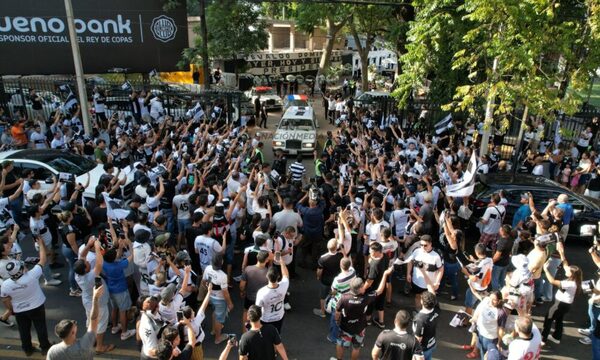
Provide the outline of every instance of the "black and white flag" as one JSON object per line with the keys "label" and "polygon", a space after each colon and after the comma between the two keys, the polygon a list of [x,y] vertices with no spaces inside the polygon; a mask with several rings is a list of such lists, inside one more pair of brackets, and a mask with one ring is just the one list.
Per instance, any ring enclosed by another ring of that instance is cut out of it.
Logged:
{"label": "black and white flag", "polygon": [[477,161],[474,151],[469,162],[462,178],[459,182],[455,184],[451,184],[446,186],[446,196],[458,198],[469,196],[473,193],[475,184],[475,178],[477,167]]}
{"label": "black and white flag", "polygon": [[107,212],[107,216],[114,220],[118,220],[125,219],[129,215],[130,211],[122,208],[121,200],[111,198],[108,193],[104,192],[103,191],[102,195],[105,201]]}
{"label": "black and white flag", "polygon": [[155,69],[151,70],[149,73],[149,77],[154,77],[158,75],[158,71]]}
{"label": "black and white flag", "polygon": [[186,113],[187,117],[192,118],[194,122],[195,121],[199,121],[204,115],[204,111],[200,103],[201,102],[197,102],[195,106]]}
{"label": "black and white flag", "polygon": [[67,97],[63,105],[63,111],[69,111],[73,109],[78,103],[77,97],[75,95],[69,85],[65,84],[65,85],[60,85],[59,90],[64,93],[67,93]]}
{"label": "black and white flag", "polygon": [[126,91],[131,92],[133,88],[130,82],[128,81],[126,81],[121,85],[121,89],[124,91]]}
{"label": "black and white flag", "polygon": [[452,115],[450,114],[449,114],[437,123],[435,125],[435,133],[438,135],[449,129],[453,127]]}

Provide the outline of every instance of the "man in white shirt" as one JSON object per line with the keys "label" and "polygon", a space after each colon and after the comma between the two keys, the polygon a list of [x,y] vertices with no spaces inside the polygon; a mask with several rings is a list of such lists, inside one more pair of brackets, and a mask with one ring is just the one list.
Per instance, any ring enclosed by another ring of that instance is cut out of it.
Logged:
{"label": "man in white shirt", "polygon": [[483,216],[480,221],[480,230],[481,234],[479,242],[484,244],[494,252],[496,247],[496,240],[506,212],[504,206],[500,205],[501,197],[497,194],[493,194],[491,197],[491,202],[488,206]]}
{"label": "man in white shirt", "polygon": [[539,330],[530,317],[519,316],[514,325],[519,337],[513,340],[509,345],[508,360],[539,359],[542,345],[542,338]]}
{"label": "man in white shirt", "polygon": [[[278,281],[279,273],[274,266],[269,269],[267,273],[268,284],[257,292],[255,305],[262,307],[262,316],[261,321],[264,325],[269,324],[274,326],[281,335],[283,319],[285,314],[284,302],[289,286],[289,273],[284,261],[280,261],[279,260],[282,280]],[[276,252],[275,261],[281,253]]]}
{"label": "man in white shirt", "polygon": [[48,145],[46,137],[42,132],[40,124],[36,124],[33,132],[31,133],[30,138],[30,142],[32,143],[32,147],[35,149],[44,149],[48,148]]}
{"label": "man in white shirt", "polygon": [[407,282],[412,282],[412,290],[415,295],[415,303],[417,310],[421,310],[421,294],[427,291],[435,294],[438,288],[443,275],[444,269],[443,261],[439,254],[433,250],[432,239],[430,235],[421,235],[420,242],[421,247],[417,249],[410,255],[407,270]]}
{"label": "man in white shirt", "polygon": [[182,185],[181,190],[179,194],[173,197],[172,204],[173,213],[176,214],[178,227],[177,245],[179,249],[183,243],[184,235],[187,229],[191,227],[191,216],[190,211],[191,205],[189,200],[191,195],[196,192],[198,181],[198,177],[194,176],[194,185],[190,192],[190,186],[187,183]]}
{"label": "man in white shirt", "polygon": [[223,254],[226,248],[226,232],[224,233],[222,245],[218,243],[215,239],[210,236],[212,229],[212,225],[209,223],[203,223],[201,226],[201,235],[197,236],[194,243],[195,252],[199,255],[199,259],[201,267],[204,273],[206,268],[210,265],[214,255],[217,254]]}
{"label": "man in white shirt", "polygon": [[35,327],[43,356],[45,356],[51,345],[48,340],[48,336],[46,324],[45,305],[46,298],[39,284],[39,280],[43,273],[43,268],[47,263],[46,249],[45,245],[41,237],[37,237],[36,241],[39,248],[39,262],[29,272],[21,260],[11,260],[6,263],[5,269],[10,278],[4,281],[0,290],[0,297],[8,310],[15,315],[21,339],[21,346],[27,357],[31,356],[34,351],[30,333],[31,325]]}

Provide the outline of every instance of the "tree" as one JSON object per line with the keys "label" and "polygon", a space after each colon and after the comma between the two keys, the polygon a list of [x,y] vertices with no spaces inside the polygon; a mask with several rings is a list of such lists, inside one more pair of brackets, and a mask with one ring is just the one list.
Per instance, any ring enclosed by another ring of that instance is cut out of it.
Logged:
{"label": "tree", "polygon": [[[508,116],[518,107],[551,120],[557,112],[573,113],[582,101],[577,92],[588,84],[591,73],[600,65],[598,50],[598,6],[595,0],[580,2],[573,0],[469,0],[464,2],[457,0],[415,0],[417,15],[409,33],[411,44],[407,45],[408,53],[402,57],[404,72],[401,76],[401,85],[394,95],[404,101],[412,89],[410,85],[422,84],[428,78],[435,84],[448,77],[438,73],[436,77],[430,77],[431,63],[426,54],[443,55],[439,46],[442,33],[455,32],[447,46],[453,51],[453,56],[445,58],[452,66],[450,70],[455,76],[463,71],[467,76],[454,77],[453,100],[443,109],[464,111],[473,116],[481,115],[481,104],[486,103],[484,130],[488,131],[494,118],[500,120],[504,128],[508,128]],[[432,19],[441,17],[449,28],[433,27]],[[459,26],[454,20],[458,15],[461,21]],[[482,154],[488,150],[482,142]]]}
{"label": "tree", "polygon": [[[352,18],[349,22],[350,31],[354,39],[361,63],[361,83],[364,90],[368,89],[368,79],[369,53],[376,39],[382,36],[385,31],[385,26],[388,17],[392,9],[386,6],[370,5],[357,5],[354,9]],[[364,44],[361,42],[361,38],[364,39]]]}
{"label": "tree", "polygon": [[344,4],[325,4],[319,3],[299,2],[296,11],[296,27],[308,34],[313,34],[315,27],[325,26],[326,30],[326,40],[323,53],[319,65],[319,73],[323,74],[330,65],[331,56],[335,42],[335,38],[337,35],[352,17],[351,7]]}
{"label": "tree", "polygon": [[[249,1],[237,0],[223,0],[212,2],[206,9],[206,22],[201,21],[200,26],[195,28],[194,32],[202,34],[202,24],[206,24],[207,32],[207,41],[204,40],[204,36],[200,36],[197,40],[194,48],[186,49],[183,57],[188,61],[194,61],[197,55],[206,51],[209,58],[234,60],[236,75],[238,70],[237,59],[259,50],[266,48],[268,43],[267,23],[261,18],[259,9]],[[208,63],[202,55],[204,65]],[[203,14],[200,9],[201,19]]]}

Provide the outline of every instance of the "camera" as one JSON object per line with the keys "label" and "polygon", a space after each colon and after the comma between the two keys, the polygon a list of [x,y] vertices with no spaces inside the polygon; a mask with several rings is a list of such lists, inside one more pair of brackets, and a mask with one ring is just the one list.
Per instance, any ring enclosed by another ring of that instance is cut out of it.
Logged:
{"label": "camera", "polygon": [[319,189],[315,186],[314,185],[309,188],[309,199],[312,201],[318,201],[321,194]]}
{"label": "camera", "polygon": [[590,280],[586,280],[581,283],[582,292],[587,295],[592,295],[595,287],[595,281],[591,279]]}
{"label": "camera", "polygon": [[559,236],[561,236],[557,233],[547,233],[549,234],[544,234],[539,236],[535,239],[541,247],[545,247],[548,245],[553,244],[559,241]]}

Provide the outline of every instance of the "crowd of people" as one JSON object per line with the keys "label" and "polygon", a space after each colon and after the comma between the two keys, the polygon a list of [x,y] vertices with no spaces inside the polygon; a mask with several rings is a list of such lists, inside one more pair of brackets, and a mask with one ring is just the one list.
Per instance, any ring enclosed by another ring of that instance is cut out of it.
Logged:
{"label": "crowd of people", "polygon": [[[325,141],[314,152],[314,177],[308,176],[305,158],[289,161],[281,151],[267,163],[262,139],[240,123],[228,124],[225,105],[212,103],[182,119],[171,119],[149,94],[132,92],[132,115],[106,113],[99,90],[94,97],[95,119],[92,136],[84,135],[78,107],[56,111],[47,118],[18,116],[7,133],[27,138],[26,142],[10,143],[19,147],[63,149],[93,159],[105,170],[97,184],[55,179],[50,189],[44,191],[30,169],[20,174],[10,160],[2,163],[0,208],[2,212],[0,295],[6,308],[0,319],[5,325],[18,326],[23,352],[32,355],[31,324],[35,327],[42,353],[50,359],[69,358],[89,359],[118,347],[103,340],[108,329],[124,342],[134,337],[141,345],[141,359],[204,359],[202,344],[210,338],[216,344],[225,343],[222,360],[237,346],[240,359],[287,359],[284,321],[293,304],[297,266],[315,272],[320,285],[312,314],[327,319],[328,341],[337,345],[332,359],[342,359],[347,350],[358,360],[369,325],[382,330],[371,350],[372,359],[432,359],[441,336],[436,332],[441,311],[439,301],[449,287],[448,301],[463,302],[466,310],[455,315],[458,323],[472,333],[472,341],[462,346],[467,358],[496,359],[538,359],[543,345],[562,341],[564,321],[577,294],[584,289],[589,296],[589,327],[580,329],[582,344],[592,344],[594,359],[600,359],[600,285],[582,285],[582,269],[570,263],[564,244],[575,212],[566,194],[541,205],[530,192],[521,194],[521,206],[512,219],[507,218],[503,193],[494,193],[481,219],[473,219],[468,196],[454,198],[446,194],[446,186],[461,183],[478,144],[477,125],[457,122],[439,132],[424,131],[415,123],[427,117],[399,119],[396,112],[386,117],[378,110],[355,106],[351,96],[328,94],[323,98],[327,119],[338,128],[327,132]],[[565,157],[560,143],[544,148],[533,140],[526,145],[534,165],[530,172],[541,176],[538,165],[549,159],[552,176],[561,176],[565,169],[576,164],[577,187],[593,196],[598,161],[588,129],[575,157],[573,149]],[[73,320],[61,320],[54,329],[61,342],[52,346],[47,337],[44,287],[61,285],[63,280],[69,283],[65,296],[80,297],[87,316],[86,335],[77,338],[78,324]],[[477,156],[477,173],[484,174],[508,170],[496,145],[489,155]],[[390,315],[393,287],[414,299],[414,310],[398,309]],[[551,302],[540,330],[531,318],[536,306]],[[37,254],[23,253],[19,242],[33,237]],[[600,268],[600,246],[589,248],[592,259]],[[127,199],[122,191],[127,181],[133,181],[134,193]],[[232,319],[229,315],[235,306],[243,308],[243,319]],[[62,266],[61,254],[68,269],[68,279],[53,271]],[[393,317],[394,329],[385,330],[386,315]],[[95,198],[82,196],[87,187],[94,188]],[[223,332],[227,329],[240,328],[241,337]],[[527,158],[522,167],[532,166]]]}

